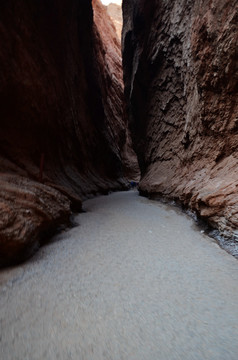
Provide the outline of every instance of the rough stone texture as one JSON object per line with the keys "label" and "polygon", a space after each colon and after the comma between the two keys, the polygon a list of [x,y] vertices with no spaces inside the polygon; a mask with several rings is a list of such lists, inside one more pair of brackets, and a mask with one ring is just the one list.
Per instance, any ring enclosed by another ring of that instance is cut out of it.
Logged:
{"label": "rough stone texture", "polygon": [[70,200],[60,192],[50,187],[17,175],[1,174],[0,181],[0,231],[1,241],[0,264],[3,265],[8,264],[10,258],[12,262],[24,259],[31,255],[39,246],[43,242],[47,240],[56,226],[65,223],[69,220],[70,208]]}
{"label": "rough stone texture", "polygon": [[106,8],[108,13],[111,18],[116,29],[116,32],[119,39],[121,40],[122,24],[122,7],[119,5],[114,3],[110,3]]}
{"label": "rough stone texture", "polygon": [[238,116],[237,96],[238,88],[237,53],[238,25],[238,5],[236,0],[227,1],[223,0],[169,1],[135,1],[124,0],[123,5],[124,26],[123,33],[123,60],[127,109],[135,147],[138,154],[142,175],[140,191],[145,194],[155,194],[178,201],[194,211],[225,236],[238,236]]}
{"label": "rough stone texture", "polygon": [[[97,39],[96,44],[98,67],[100,67],[99,80],[102,96],[103,105],[106,116],[106,125],[111,139],[115,139],[117,144],[119,145],[118,153],[121,157],[124,175],[129,179],[137,179],[139,174],[138,162],[134,151],[132,148],[131,135],[128,128],[128,123],[124,113],[123,90],[124,92],[121,50],[121,45],[116,33],[115,28],[106,10],[99,0],[93,0],[94,16],[94,20],[96,28],[95,31]],[[102,66],[103,63],[107,66]]]}
{"label": "rough stone texture", "polygon": [[[104,34],[99,31],[110,31],[110,24],[103,29],[94,24],[92,1],[78,0],[44,0],[38,1],[16,0],[2,0],[0,4],[0,37],[1,41],[0,60],[0,173],[1,183],[0,208],[1,215],[0,246],[1,260],[16,260],[17,250],[21,256],[22,248],[34,247],[48,228],[55,228],[61,221],[66,221],[71,210],[80,210],[81,201],[79,197],[84,198],[99,192],[105,193],[111,190],[126,188],[128,184],[123,177],[123,160],[121,154],[129,145],[128,135],[122,115],[122,100],[123,92],[121,74],[117,44],[109,33]],[[95,12],[99,11],[105,22],[110,21],[105,11],[94,0]],[[40,174],[40,162],[44,173]]]}

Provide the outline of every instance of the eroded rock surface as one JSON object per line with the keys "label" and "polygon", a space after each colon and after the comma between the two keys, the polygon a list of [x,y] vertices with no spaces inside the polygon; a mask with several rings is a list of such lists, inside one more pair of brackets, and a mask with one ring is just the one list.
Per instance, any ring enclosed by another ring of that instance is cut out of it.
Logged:
{"label": "eroded rock surface", "polygon": [[[0,172],[1,184],[0,207],[1,215],[0,246],[1,260],[15,260],[18,252],[22,254],[22,248],[35,247],[45,231],[56,227],[60,222],[68,219],[71,210],[80,209],[82,199],[100,192],[126,188],[127,184],[124,177],[124,159],[129,161],[124,149],[129,147],[129,136],[122,115],[122,101],[123,91],[119,50],[110,30],[112,23],[102,28],[93,19],[93,10],[91,1],[75,0],[40,1],[12,0],[3,0],[0,4],[0,37],[2,46],[0,52]],[[100,10],[101,22],[111,22],[105,10],[94,0],[95,18]]]}
{"label": "eroded rock surface", "polygon": [[237,1],[213,0],[214,1],[200,0],[193,1],[186,0],[169,2],[161,1],[134,1],[124,0],[123,5],[124,26],[123,33],[123,60],[127,108],[134,137],[134,144],[138,153],[142,176],[140,191],[145,194],[157,194],[177,201],[192,209],[225,236],[238,236],[238,116],[238,96],[237,42],[238,6]]}
{"label": "eroded rock surface", "polygon": [[115,3],[110,3],[106,8],[108,13],[112,20],[116,29],[116,32],[119,39],[121,39],[122,25],[122,10],[121,6]]}
{"label": "eroded rock surface", "polygon": [[[102,95],[102,100],[105,113],[108,131],[112,139],[116,139],[116,144],[119,144],[119,154],[121,158],[124,175],[129,179],[138,179],[139,173],[140,173],[137,158],[132,147],[131,136],[128,126],[128,122],[124,110],[124,98],[123,94],[124,90],[121,51],[121,45],[113,23],[104,6],[103,7],[99,0],[93,0],[95,31],[97,39],[96,43],[96,47],[98,66],[100,68],[99,79]],[[109,5],[119,5],[114,4]]]}
{"label": "eroded rock surface", "polygon": [[39,247],[41,243],[47,240],[56,226],[69,221],[70,207],[70,200],[60,192],[50,187],[17,175],[1,174],[0,181],[0,227],[1,241],[0,264],[7,265],[9,260],[16,262],[29,256]]}

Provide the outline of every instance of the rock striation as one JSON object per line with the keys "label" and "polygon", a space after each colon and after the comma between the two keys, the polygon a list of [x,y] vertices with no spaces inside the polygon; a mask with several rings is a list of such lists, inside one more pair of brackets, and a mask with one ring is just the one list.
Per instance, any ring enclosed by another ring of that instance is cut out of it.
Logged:
{"label": "rock striation", "polygon": [[185,0],[168,2],[153,0],[149,1],[124,0],[123,7],[124,28],[122,37],[125,90],[130,127],[132,131],[134,145],[138,154],[142,177],[140,184],[140,192],[148,195],[161,196],[167,199],[172,199],[192,210],[225,236],[238,238],[238,73],[237,51],[238,31],[238,5],[236,0],[227,1],[223,0]]}
{"label": "rock striation", "polygon": [[[121,44],[114,26],[115,24],[106,10],[108,8],[103,6],[99,0],[92,0],[94,12],[95,34],[97,39],[96,44],[96,48],[98,67],[100,68],[99,79],[102,97],[102,102],[106,116],[107,128],[112,140],[116,138],[116,144],[119,144],[118,154],[121,158],[123,173],[128,179],[133,180],[138,179],[140,172],[137,159],[132,145],[131,136],[128,125],[127,117],[125,113],[124,98],[124,89],[122,65]],[[115,4],[108,4],[111,5],[115,5],[120,8],[122,8]]]}
{"label": "rock striation", "polygon": [[91,1],[79,0],[46,0],[30,2],[26,0],[2,0],[0,4],[0,37],[2,46],[0,52],[0,240],[0,264],[15,262],[27,256],[60,224],[67,222],[72,211],[80,211],[83,198],[118,189],[126,189],[128,185],[125,177],[128,168],[135,159],[129,154],[131,150],[130,139],[123,116],[123,95],[122,74],[119,44],[114,35],[115,31],[103,6],[97,0],[93,1],[94,10]]}
{"label": "rock striation", "polygon": [[121,40],[122,24],[122,7],[119,5],[115,3],[110,3],[107,7],[106,5],[107,12],[112,20],[115,27],[118,38]]}

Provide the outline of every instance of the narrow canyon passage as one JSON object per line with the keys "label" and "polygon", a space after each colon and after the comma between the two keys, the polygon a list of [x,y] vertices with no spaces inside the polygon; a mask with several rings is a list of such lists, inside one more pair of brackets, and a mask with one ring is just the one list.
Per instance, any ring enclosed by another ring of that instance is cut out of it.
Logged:
{"label": "narrow canyon passage", "polygon": [[86,201],[83,206],[87,212],[76,216],[77,226],[55,237],[55,241],[44,247],[28,262],[20,266],[2,271],[0,289],[0,358],[6,360],[29,359],[34,360],[39,359],[122,360],[170,360],[181,359],[236,360],[238,355],[238,318],[237,305],[238,301],[237,284],[238,277],[237,260],[223,250],[209,238],[194,228],[193,221],[172,207],[139,197],[136,191],[114,193]]}

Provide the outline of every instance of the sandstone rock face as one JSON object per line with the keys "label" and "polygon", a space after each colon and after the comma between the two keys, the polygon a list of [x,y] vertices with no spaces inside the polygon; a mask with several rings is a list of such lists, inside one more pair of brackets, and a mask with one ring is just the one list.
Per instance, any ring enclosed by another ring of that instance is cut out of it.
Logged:
{"label": "sandstone rock face", "polygon": [[16,262],[29,256],[40,246],[41,242],[46,241],[56,226],[65,223],[69,220],[70,208],[70,200],[60,192],[50,187],[17,175],[1,174],[0,181],[0,227],[1,241],[0,264],[7,265],[9,261]]}
{"label": "sandstone rock face", "polygon": [[[116,143],[119,144],[118,154],[121,156],[123,171],[124,175],[129,179],[133,180],[137,180],[140,172],[136,155],[133,149],[132,144],[130,130],[129,132],[127,117],[125,116],[124,105],[124,96],[122,95],[124,90],[122,65],[121,50],[121,45],[110,17],[104,7],[99,0],[93,0],[95,32],[97,38],[96,47],[98,66],[100,69],[99,78],[101,88],[103,105],[106,117],[108,131],[112,139],[116,139]],[[111,4],[108,6],[115,5],[120,8],[117,4]],[[102,66],[103,63],[107,66]]]}
{"label": "sandstone rock face", "polygon": [[[123,172],[127,165],[128,155],[121,156],[130,141],[122,113],[123,106],[122,101],[123,91],[119,48],[111,30],[112,24],[101,27],[98,20],[94,24],[92,1],[76,0],[45,0],[39,1],[15,0],[2,0],[0,4],[0,37],[2,45],[0,51],[0,176],[1,180],[0,197],[0,253],[1,263],[22,258],[29,251],[38,245],[46,231],[53,229],[60,223],[67,221],[71,210],[80,210],[81,200],[98,193],[127,187]],[[98,10],[105,23],[110,21],[103,6],[94,1],[94,15],[96,19]]]}
{"label": "sandstone rock face", "polygon": [[120,5],[114,3],[110,3],[106,8],[108,13],[112,20],[116,29],[116,32],[119,39],[121,40],[122,24],[122,9]]}
{"label": "sandstone rock face", "polygon": [[124,0],[123,5],[124,26],[123,33],[123,62],[127,105],[134,144],[138,153],[142,176],[140,191],[145,194],[156,194],[179,202],[193,210],[215,228],[220,230],[223,235],[238,237],[238,178],[238,67],[237,57],[238,23],[238,5],[236,0],[227,1],[223,0],[167,1]]}

